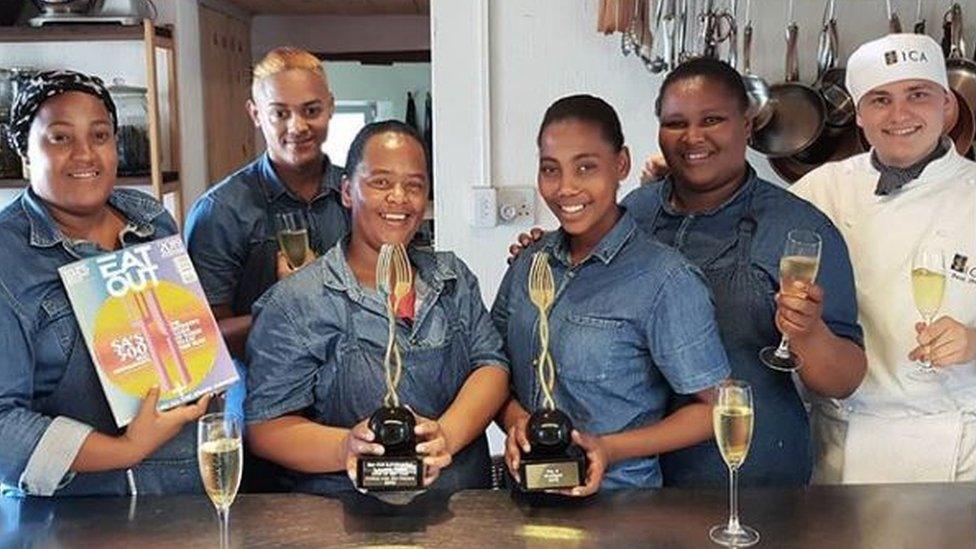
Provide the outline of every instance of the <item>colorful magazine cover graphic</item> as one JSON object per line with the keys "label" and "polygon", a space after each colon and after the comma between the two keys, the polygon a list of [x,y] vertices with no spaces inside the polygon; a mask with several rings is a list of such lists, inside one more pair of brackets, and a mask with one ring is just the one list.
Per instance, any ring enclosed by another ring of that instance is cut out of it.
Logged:
{"label": "colorful magazine cover graphic", "polygon": [[163,410],[194,400],[204,394],[216,391],[236,381],[237,375],[188,255],[178,235],[70,264],[61,268],[60,273],[117,424],[123,427],[135,416],[141,400],[150,388],[158,386],[161,392],[159,408]]}

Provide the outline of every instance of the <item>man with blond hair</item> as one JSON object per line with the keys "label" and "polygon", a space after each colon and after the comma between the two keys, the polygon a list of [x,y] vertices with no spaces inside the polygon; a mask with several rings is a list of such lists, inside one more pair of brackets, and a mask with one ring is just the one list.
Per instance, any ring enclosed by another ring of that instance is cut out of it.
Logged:
{"label": "man with blond hair", "polygon": [[[310,248],[306,261],[327,251],[348,231],[350,220],[348,211],[341,203],[342,168],[332,164],[322,150],[334,108],[334,99],[321,61],[307,51],[282,46],[271,51],[254,66],[251,96],[245,106],[255,126],[261,130],[268,149],[257,158],[208,190],[194,204],[187,218],[185,233],[188,250],[210,305],[218,320],[227,345],[236,358],[243,359],[244,348],[251,325],[251,306],[269,287],[299,266],[292,266],[279,251],[277,240],[279,214],[294,213],[302,217],[307,228]],[[246,453],[242,491],[279,491],[285,487],[280,482],[282,474],[275,466]],[[243,400],[246,371],[237,362],[242,381],[228,392],[226,408],[240,412]]]}
{"label": "man with blond hair", "polygon": [[277,249],[278,214],[297,213],[307,225],[311,254],[321,255],[349,230],[349,214],[340,199],[342,168],[333,164],[322,150],[335,104],[321,61],[307,51],[282,46],[269,52],[253,69],[253,82],[246,108],[254,124],[263,134],[268,149],[256,159],[211,188],[196,201],[188,215],[185,234],[190,255],[198,271],[201,283],[232,353],[241,358],[251,322],[251,306],[271,285],[294,269]]}

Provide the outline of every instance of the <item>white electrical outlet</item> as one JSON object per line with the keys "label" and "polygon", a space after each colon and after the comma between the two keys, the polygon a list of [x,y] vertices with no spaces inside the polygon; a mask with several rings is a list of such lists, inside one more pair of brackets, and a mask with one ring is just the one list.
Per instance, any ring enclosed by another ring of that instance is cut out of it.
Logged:
{"label": "white electrical outlet", "polygon": [[536,198],[536,186],[511,186],[509,187],[498,187],[497,192],[498,213],[500,221],[506,224],[531,224],[535,222]]}
{"label": "white electrical outlet", "polygon": [[472,210],[471,223],[472,227],[485,228],[495,227],[497,223],[498,206],[496,189],[492,187],[473,187],[471,198]]}

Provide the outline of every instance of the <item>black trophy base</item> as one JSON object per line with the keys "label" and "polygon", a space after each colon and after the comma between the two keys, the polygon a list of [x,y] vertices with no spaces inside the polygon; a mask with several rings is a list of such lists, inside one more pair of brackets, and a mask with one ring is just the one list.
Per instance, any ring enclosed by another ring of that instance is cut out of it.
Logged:
{"label": "black trophy base", "polygon": [[373,456],[358,458],[356,487],[369,491],[414,491],[423,489],[424,467],[422,459],[415,456]]}
{"label": "black trophy base", "polygon": [[524,454],[521,459],[519,467],[520,483],[522,489],[527,492],[540,492],[548,490],[570,489],[584,484],[587,466],[585,455],[575,447],[572,447],[561,455],[534,456],[530,454]]}

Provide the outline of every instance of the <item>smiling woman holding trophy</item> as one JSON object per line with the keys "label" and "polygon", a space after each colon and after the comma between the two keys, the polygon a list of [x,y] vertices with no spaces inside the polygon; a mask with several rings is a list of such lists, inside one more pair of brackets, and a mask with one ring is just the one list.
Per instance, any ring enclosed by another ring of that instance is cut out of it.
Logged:
{"label": "smiling woman holding trophy", "polygon": [[[640,231],[632,217],[616,203],[617,189],[630,170],[630,159],[615,110],[603,100],[581,94],[557,100],[546,112],[537,140],[539,149],[538,184],[540,193],[560,223],[560,229],[549,233],[518,256],[506,274],[491,313],[504,338],[512,367],[513,394],[498,418],[507,433],[506,462],[523,491],[552,491],[571,496],[587,496],[601,489],[660,487],[661,477],[656,455],[709,439],[712,433],[709,389],[727,376],[730,368],[716,328],[713,308],[700,272],[679,254]],[[698,402],[665,416],[668,394],[672,391],[698,397]],[[577,479],[574,473],[585,466]]]}
{"label": "smiling woman holding trophy", "polygon": [[320,258],[275,286],[254,305],[255,321],[247,346],[248,384],[245,405],[249,438],[254,452],[287,468],[295,490],[333,496],[361,492],[437,490],[445,492],[490,486],[490,466],[485,429],[507,396],[508,372],[501,341],[482,302],[476,278],[453,253],[421,251],[409,245],[421,223],[427,203],[429,181],[423,140],[409,126],[390,120],[365,126],[351,144],[342,193],[343,203],[352,210],[352,233]]}

